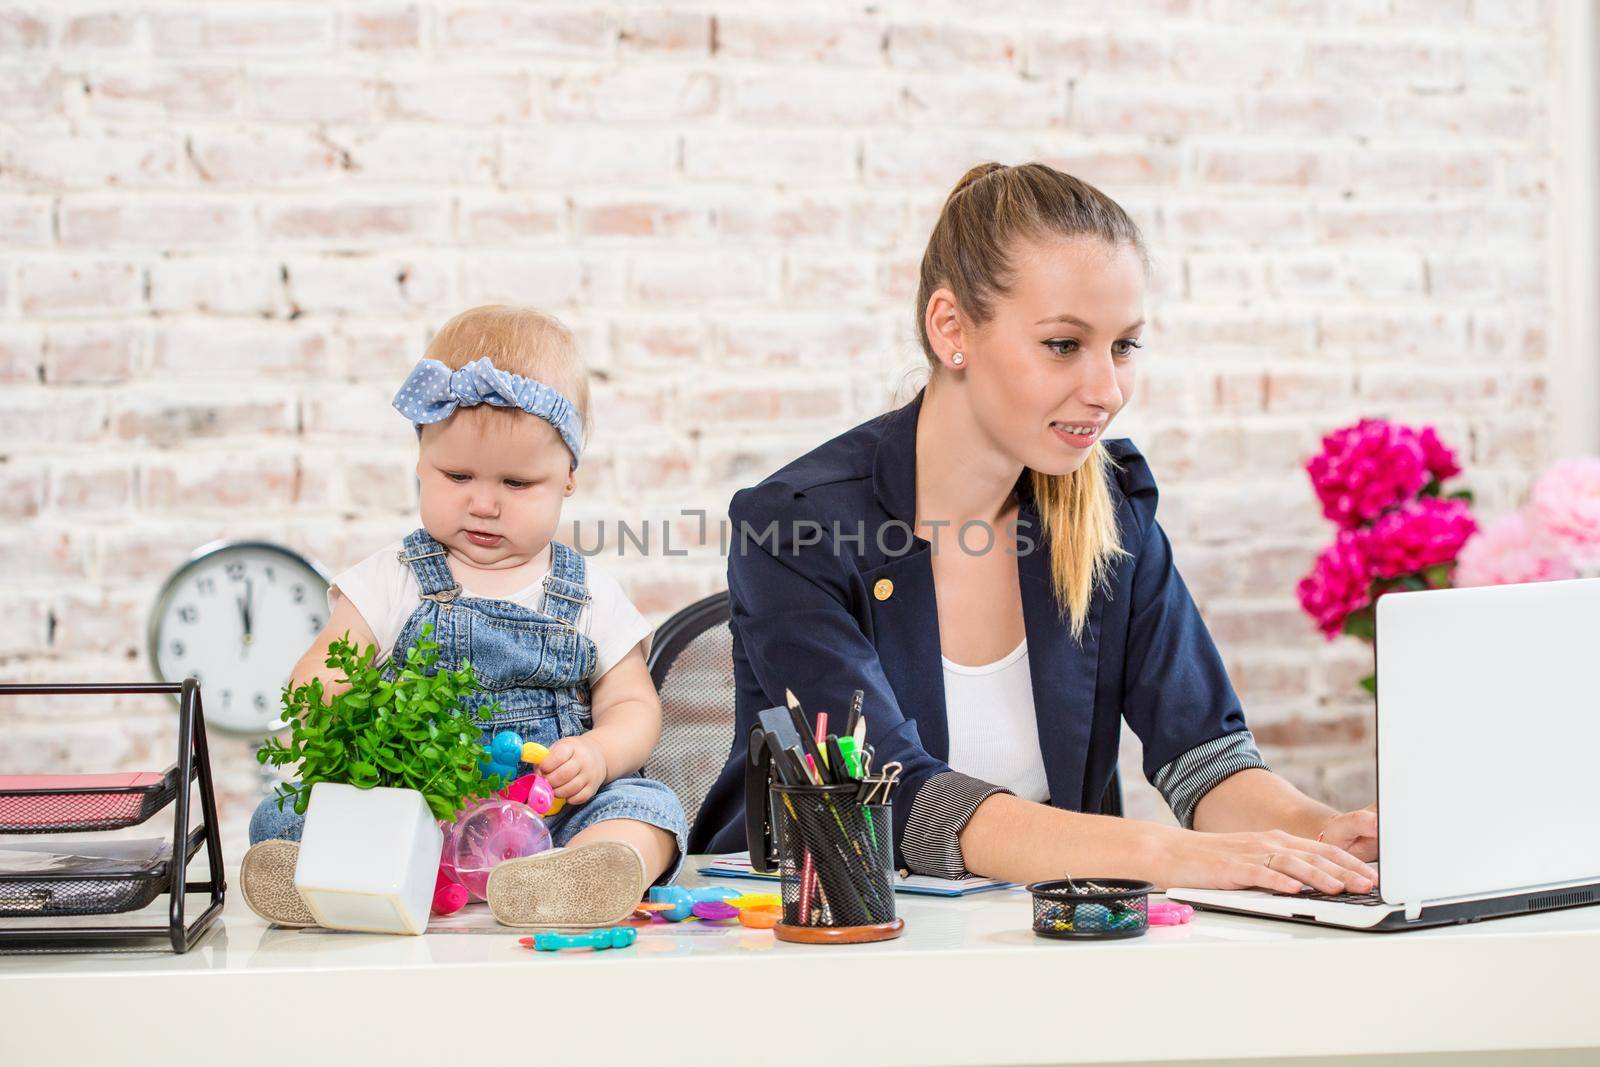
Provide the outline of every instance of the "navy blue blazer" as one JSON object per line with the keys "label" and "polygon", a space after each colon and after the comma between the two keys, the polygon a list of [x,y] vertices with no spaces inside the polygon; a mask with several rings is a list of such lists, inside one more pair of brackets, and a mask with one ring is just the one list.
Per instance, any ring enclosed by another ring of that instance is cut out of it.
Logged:
{"label": "navy blue blazer", "polygon": [[[903,865],[908,820],[924,784],[950,772],[940,642],[929,543],[908,533],[915,517],[915,442],[921,395],[910,403],[837,436],[731,499],[733,531],[728,572],[736,695],[736,732],[729,760],[704,801],[689,839],[691,852],[744,849],[742,803],[747,739],[759,710],[784,703],[784,688],[792,689],[808,712],[827,710],[840,722],[855,688],[863,689],[867,732],[879,767],[894,759],[904,766],[894,805],[896,864]],[[1174,776],[1185,779],[1180,819],[1188,825],[1197,794],[1234,770],[1261,764],[1224,665],[1173,562],[1170,544],[1155,519],[1158,491],[1143,456],[1127,439],[1103,442],[1119,466],[1110,485],[1124,547],[1132,554],[1116,565],[1108,591],[1094,595],[1082,644],[1075,640],[1053,594],[1048,543],[1025,476],[1019,480],[1019,529],[1036,544],[1017,558],[1040,747],[1053,806],[1097,813],[1118,757],[1120,722],[1125,717],[1144,743],[1144,772],[1173,800]],[[885,600],[873,593],[884,578],[893,584]]]}

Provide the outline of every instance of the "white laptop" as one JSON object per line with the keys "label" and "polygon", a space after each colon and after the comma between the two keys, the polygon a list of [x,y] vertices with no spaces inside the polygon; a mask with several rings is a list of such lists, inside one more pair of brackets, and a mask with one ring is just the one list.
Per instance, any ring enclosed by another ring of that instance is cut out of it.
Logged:
{"label": "white laptop", "polygon": [[1202,908],[1365,930],[1393,931],[1600,902],[1600,805],[1596,769],[1600,756],[1600,578],[1554,582],[1388,594],[1377,603],[1377,773],[1379,829],[1379,886],[1372,894],[1327,896],[1307,890],[1298,896],[1262,891],[1171,888],[1168,897]]}

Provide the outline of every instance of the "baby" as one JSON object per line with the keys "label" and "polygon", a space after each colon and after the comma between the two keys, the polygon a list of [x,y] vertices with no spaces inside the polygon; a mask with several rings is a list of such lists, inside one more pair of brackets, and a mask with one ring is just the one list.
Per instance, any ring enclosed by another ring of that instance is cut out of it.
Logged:
{"label": "baby", "polygon": [[[683,858],[687,829],[683,806],[670,788],[636,774],[660,737],[661,711],[644,657],[650,627],[613,580],[555,538],[564,499],[573,493],[588,413],[587,377],[569,332],[554,318],[526,307],[484,306],[461,313],[443,326],[394,399],[394,406],[417,426],[421,528],[337,576],[329,591],[329,622],[293,670],[294,686],[320,677],[330,695],[342,689],[325,663],[330,643],[347,633],[358,648],[376,644],[379,658],[396,664],[427,625],[440,648],[436,669],[459,669],[468,657],[482,687],[468,710],[493,699],[500,709],[483,736],[508,728],[551,749],[540,769],[567,804],[547,821],[556,850],[498,865],[489,881],[486,897],[497,920],[511,926],[604,926],[626,918],[651,884],[670,882]],[[264,918],[289,926],[315,923],[291,885],[303,819],[269,796],[254,813],[240,878],[247,903]]]}

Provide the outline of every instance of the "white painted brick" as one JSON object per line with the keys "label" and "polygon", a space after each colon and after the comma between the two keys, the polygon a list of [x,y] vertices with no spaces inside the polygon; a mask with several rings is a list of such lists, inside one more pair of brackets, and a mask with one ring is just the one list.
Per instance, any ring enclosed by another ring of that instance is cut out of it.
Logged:
{"label": "white painted brick", "polygon": [[448,316],[457,303],[454,264],[432,256],[401,258],[387,256],[290,258],[285,261],[287,301],[298,312],[312,315],[372,313],[406,315],[425,311]]}
{"label": "white painted brick", "polygon": [[50,259],[22,263],[17,270],[20,307],[24,314],[43,317],[62,316],[102,316],[124,314],[138,309],[142,302],[142,273],[137,263],[119,260],[72,260]]}
{"label": "white painted brick", "polygon": [[[956,80],[936,72],[912,74],[906,79],[902,94],[904,116],[916,124],[1013,129],[1057,128],[1067,125],[1068,115],[1066,80],[1052,77],[1033,81],[1010,75],[972,74]],[[886,95],[871,93],[861,101],[870,106],[869,114],[882,114],[873,121],[887,122],[899,119],[900,111]],[[1130,132],[1125,126],[1114,131],[1119,134]],[[862,99],[862,86],[852,95]],[[836,100],[842,111],[845,99]]]}
{"label": "white painted brick", "polygon": [[58,324],[48,327],[45,336],[44,382],[54,385],[120,384],[132,377],[144,345],[143,331],[124,324],[95,323],[80,325]]}
{"label": "white painted brick", "polygon": [[568,255],[550,253],[489,253],[471,256],[462,265],[462,296],[465,304],[504,302],[540,305],[567,305],[579,302],[589,290],[589,280],[581,264]]}
{"label": "white painted brick", "polygon": [[430,122],[492,126],[526,121],[531,113],[533,95],[531,79],[526,71],[485,71],[468,68],[443,72],[433,70],[396,72],[387,79],[382,90],[384,117],[409,122]]}
{"label": "white painted brick", "polygon": [[715,36],[718,54],[734,59],[753,59],[776,65],[815,64],[877,65],[883,59],[884,31],[875,19],[855,17],[836,18],[825,15],[786,16],[774,13],[733,11],[717,14]]}
{"label": "white painted brick", "polygon": [[251,74],[246,87],[245,114],[253,120],[295,123],[352,123],[369,121],[376,113],[379,83],[372,77],[360,72],[341,73],[286,72]]}
{"label": "white painted brick", "polygon": [[262,208],[263,235],[272,243],[288,247],[347,249],[441,242],[450,228],[450,204],[442,194],[426,198],[373,195],[363,198],[291,202]]}
{"label": "white painted brick", "polygon": [[856,169],[857,145],[855,139],[843,131],[815,134],[789,133],[775,134],[705,132],[693,131],[684,136],[684,172],[691,179],[760,184],[789,183],[797,181],[842,182],[853,178]]}
{"label": "white painted brick", "polygon": [[96,63],[87,79],[89,90],[89,110],[98,117],[110,120],[156,121],[169,117],[222,119],[237,113],[242,95],[243,76],[236,66],[207,63],[197,61],[158,65],[145,61],[126,60],[114,64]]}
{"label": "white painted brick", "polygon": [[615,48],[617,29],[613,16],[607,12],[578,10],[555,11],[512,4],[448,4],[438,14],[440,40],[446,46],[458,52],[488,52],[547,58],[600,60],[609,57]]}
{"label": "white painted brick", "polygon": [[550,127],[523,132],[519,130],[503,135],[501,160],[503,182],[510,186],[538,186],[564,189],[606,184],[649,184],[665,180],[677,169],[678,136],[671,132],[652,130],[627,131],[603,129]]}
{"label": "white painted brick", "polygon": [[73,188],[136,187],[172,186],[180,180],[183,151],[181,139],[175,132],[137,130],[105,135],[31,131],[26,137],[15,129],[0,132],[0,167],[8,176],[8,184],[20,181],[24,187],[52,190]]}
{"label": "white painted brick", "polygon": [[208,378],[270,379],[284,385],[324,376],[330,371],[329,340],[324,329],[292,323],[246,324],[239,322],[209,322],[202,320],[188,320],[157,326],[152,334],[151,369],[157,376]]}
{"label": "white painted brick", "polygon": [[43,64],[17,62],[9,55],[7,64],[0,68],[0,116],[11,122],[49,119],[60,117],[64,112],[63,104],[68,88],[66,80],[57,68]]}
{"label": "white painted brick", "polygon": [[254,233],[254,223],[247,206],[231,201],[189,198],[181,199],[144,198],[128,201],[111,201],[101,197],[63,198],[59,211],[60,240],[64,247],[88,250],[114,249],[153,250],[233,249],[248,242]]}
{"label": "white painted brick", "polygon": [[201,182],[222,187],[262,188],[277,185],[325,185],[338,176],[347,163],[345,152],[319,130],[258,128],[245,130],[207,128],[195,132],[188,140],[189,159]]}
{"label": "white painted brick", "polygon": [[627,68],[601,74],[559,77],[550,84],[544,111],[550,119],[560,122],[588,122],[617,123],[687,121],[706,118],[716,111],[718,100],[718,80],[705,71],[663,71],[644,68]]}
{"label": "white painted brick", "polygon": [[197,313],[226,316],[244,315],[267,316],[282,308],[280,264],[260,259],[213,256],[163,259],[152,262],[147,269],[149,306],[156,312]]}
{"label": "white painted brick", "polygon": [[52,201],[46,197],[23,198],[0,200],[0,244],[10,250],[48,246],[52,241]]}

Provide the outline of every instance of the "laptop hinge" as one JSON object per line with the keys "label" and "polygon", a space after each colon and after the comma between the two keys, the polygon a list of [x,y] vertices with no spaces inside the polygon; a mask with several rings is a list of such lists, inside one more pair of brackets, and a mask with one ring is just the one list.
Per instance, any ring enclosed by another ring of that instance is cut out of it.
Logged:
{"label": "laptop hinge", "polygon": [[1423,905],[1420,901],[1414,901],[1403,904],[1406,921],[1411,922],[1417,921],[1420,917]]}

